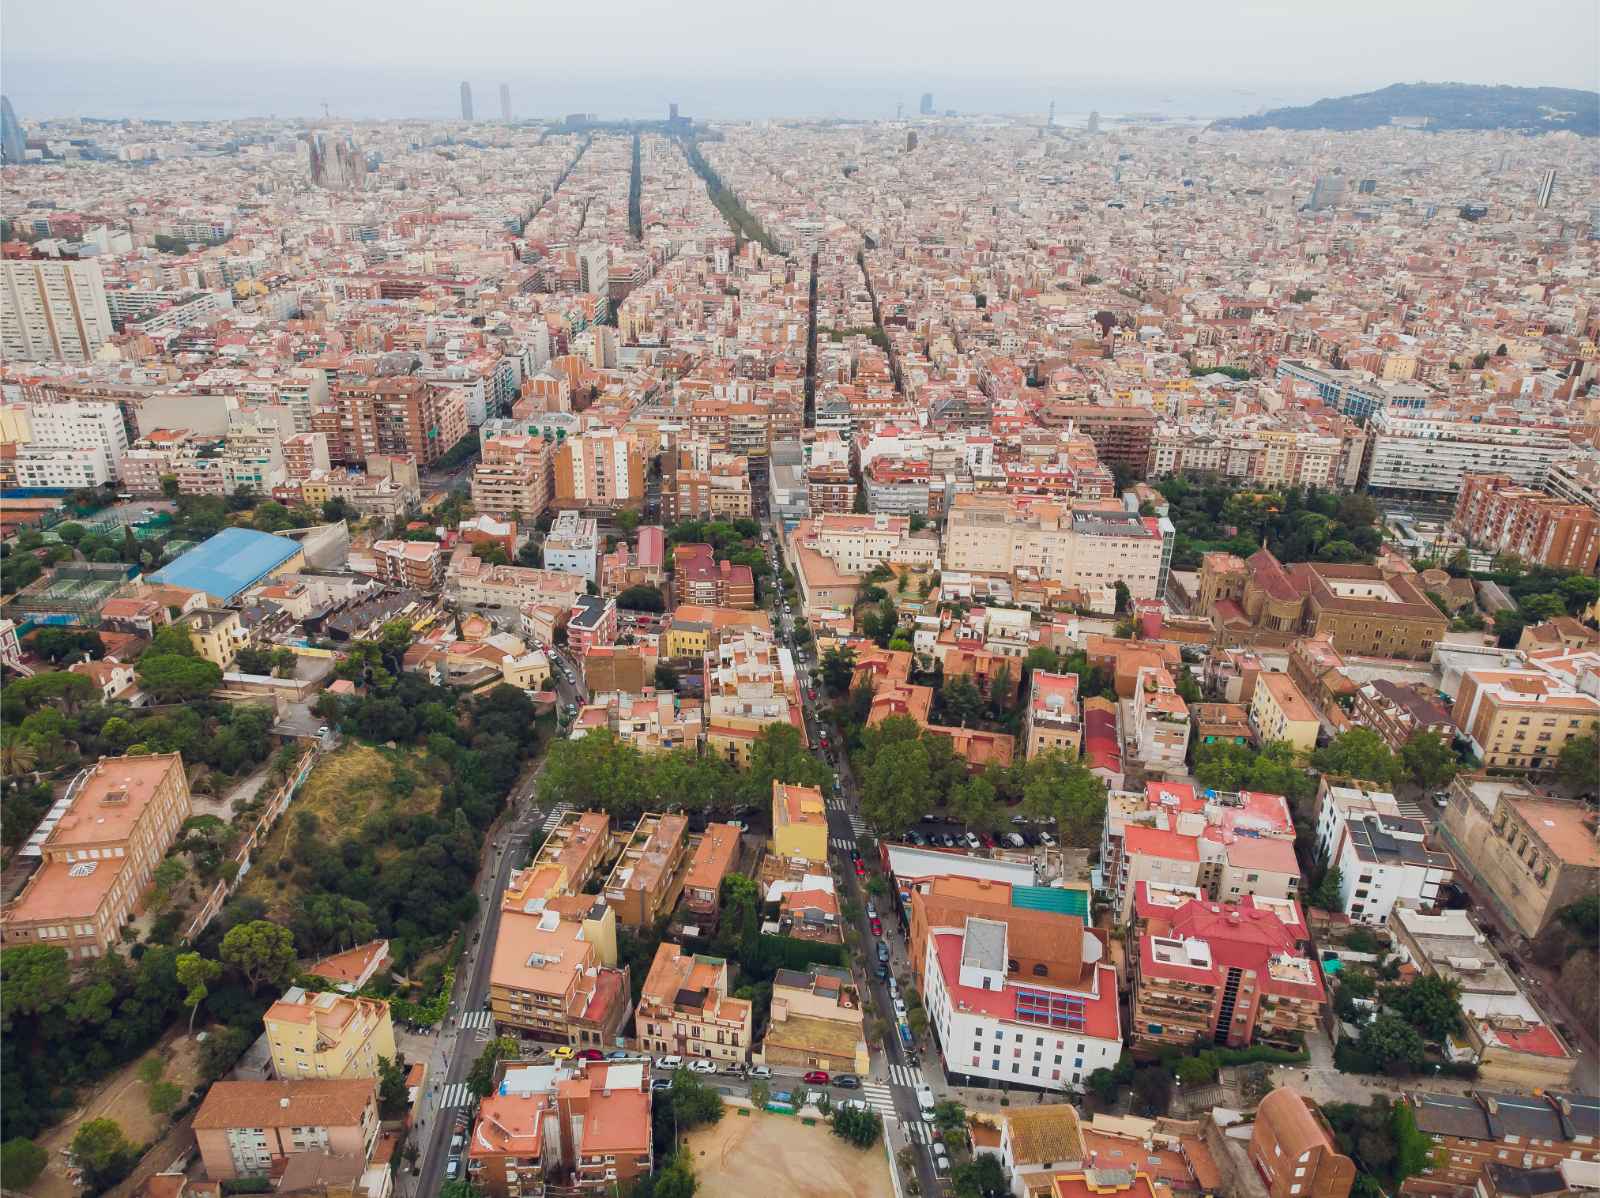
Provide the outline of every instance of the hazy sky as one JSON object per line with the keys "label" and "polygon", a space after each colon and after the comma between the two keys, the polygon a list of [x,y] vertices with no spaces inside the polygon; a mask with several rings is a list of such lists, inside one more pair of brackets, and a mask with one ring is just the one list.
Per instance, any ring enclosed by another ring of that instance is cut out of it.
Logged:
{"label": "hazy sky", "polygon": [[671,97],[693,115],[890,114],[897,98],[913,111],[922,90],[932,90],[940,108],[1032,111],[1055,99],[1062,110],[1147,108],[1216,116],[1420,79],[1600,88],[1600,6],[1589,0],[1289,0],[1143,0],[1142,4],[1059,0],[990,4],[951,0],[614,0],[560,4],[542,0],[322,0],[146,0],[74,0],[69,4],[0,0],[0,82],[23,116],[72,115],[188,117],[315,113],[325,98],[344,116],[448,116],[456,110],[455,82],[473,81],[479,115],[496,115],[498,82],[510,82],[518,116],[586,110],[621,116],[653,113]]}

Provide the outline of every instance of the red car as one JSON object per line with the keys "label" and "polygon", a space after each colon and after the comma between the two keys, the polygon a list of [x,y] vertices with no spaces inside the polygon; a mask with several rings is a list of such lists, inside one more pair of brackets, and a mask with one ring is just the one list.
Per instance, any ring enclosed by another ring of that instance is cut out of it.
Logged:
{"label": "red car", "polygon": [[866,872],[864,861],[858,857],[854,861],[855,871],[858,877],[864,877]]}
{"label": "red car", "polygon": [[877,918],[873,918],[870,922],[870,928],[873,936],[882,936],[882,926],[881,919]]}
{"label": "red car", "polygon": [[605,1054],[600,1050],[591,1048],[582,1050],[576,1053],[577,1059],[589,1061],[594,1061],[603,1060]]}
{"label": "red car", "polygon": [[816,1070],[807,1072],[803,1076],[803,1081],[808,1084],[814,1084],[827,1085],[830,1081],[830,1074],[825,1071]]}

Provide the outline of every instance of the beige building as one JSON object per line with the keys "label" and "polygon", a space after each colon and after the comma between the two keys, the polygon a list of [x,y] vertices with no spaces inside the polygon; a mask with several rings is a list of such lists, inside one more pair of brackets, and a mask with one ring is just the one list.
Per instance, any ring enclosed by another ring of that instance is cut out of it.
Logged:
{"label": "beige building", "polygon": [[865,1074],[871,1065],[864,1030],[862,998],[849,971],[816,965],[807,972],[780,968],[773,977],[770,1020],[760,1053],[762,1062],[771,1067]]}
{"label": "beige building", "polygon": [[786,785],[774,779],[772,802],[773,852],[784,859],[801,859],[824,865],[828,858],[828,832],[824,799],[820,789],[801,785]]}
{"label": "beige building", "polygon": [[629,1012],[630,986],[628,969],[608,966],[604,954],[608,943],[615,963],[615,915],[597,896],[578,894],[545,896],[526,884],[507,891],[502,900],[502,911],[490,974],[490,1004],[495,1026],[504,1034],[583,1047],[613,1047]]}
{"label": "beige building", "polygon": [[199,656],[227,671],[231,669],[239,651],[248,640],[248,634],[243,628],[238,610],[202,608],[189,612],[177,622],[188,633],[191,642]]}
{"label": "beige building", "polygon": [[1060,674],[1035,669],[1031,674],[1028,706],[1024,716],[1024,739],[1026,756],[1031,757],[1049,750],[1063,750],[1075,756],[1080,753],[1082,741],[1082,716],[1079,698],[1079,678],[1076,673]]}
{"label": "beige building", "polygon": [[278,1077],[287,1081],[302,1078],[377,1078],[380,1059],[398,1059],[389,1004],[380,1000],[342,995],[335,992],[309,993],[295,985],[265,1012],[264,1021],[271,1062]]}
{"label": "beige building", "polygon": [[553,466],[555,503],[564,508],[616,507],[637,506],[644,498],[645,460],[638,443],[628,435],[613,429],[599,429],[565,440],[556,451]]}
{"label": "beige building", "polygon": [[369,1161],[379,1133],[378,1083],[370,1078],[353,1080],[219,1081],[213,1084],[195,1115],[192,1128],[207,1175],[212,1181],[271,1176],[296,1154],[319,1153]]}
{"label": "beige building", "polygon": [[765,726],[787,722],[805,736],[792,657],[770,635],[753,628],[724,631],[704,654],[706,742],[709,751],[740,768],[748,767],[752,743]]}
{"label": "beige building", "polygon": [[531,521],[548,507],[552,493],[554,443],[540,436],[501,436],[487,438],[483,443],[481,460],[474,468],[471,481],[471,495],[474,508],[480,513]]}
{"label": "beige building", "polygon": [[69,785],[64,813],[53,821],[50,815],[19,852],[19,860],[39,859],[41,863],[17,896],[0,911],[0,942],[7,946],[30,943],[62,946],[71,959],[97,958],[118,942],[121,931],[154,871],[193,809],[181,755],[172,754],[102,759]]}
{"label": "beige building", "polygon": [[675,944],[666,942],[659,945],[635,1013],[635,1033],[638,1046],[644,1052],[729,1063],[748,1063],[751,1049],[753,1010],[750,1001],[730,997],[727,961],[719,957],[686,954]]}
{"label": "beige building", "polygon": [[1265,744],[1276,741],[1288,742],[1299,754],[1310,754],[1316,746],[1320,722],[1314,710],[1296,685],[1285,673],[1263,673],[1258,678],[1249,709],[1249,723],[1258,743]]}
{"label": "beige building", "polygon": [[1438,830],[1462,870],[1474,884],[1474,894],[1491,904],[1528,939],[1537,936],[1563,907],[1600,889],[1600,849],[1595,818],[1583,804],[1550,798],[1527,789],[1526,784],[1476,774],[1457,776]]}
{"label": "beige building", "polygon": [[644,814],[640,819],[617,860],[601,892],[623,926],[648,927],[675,905],[682,885],[688,859],[688,817],[681,814]]}
{"label": "beige building", "polygon": [[1553,770],[1563,747],[1571,739],[1584,736],[1600,724],[1600,698],[1576,690],[1556,675],[1530,670],[1470,670],[1464,675],[1452,713],[1453,721],[1471,741],[1486,768],[1543,773]]}
{"label": "beige building", "polygon": [[1114,508],[1074,507],[1052,502],[1021,504],[1014,497],[962,493],[953,498],[946,525],[943,558],[944,571],[1024,576],[1086,589],[1125,583],[1133,598],[1156,598],[1161,580],[1165,536],[1159,521]]}

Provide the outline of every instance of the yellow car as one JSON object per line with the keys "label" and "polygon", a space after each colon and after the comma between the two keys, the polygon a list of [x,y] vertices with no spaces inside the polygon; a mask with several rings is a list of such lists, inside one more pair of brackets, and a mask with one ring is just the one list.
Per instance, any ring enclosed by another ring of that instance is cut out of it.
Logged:
{"label": "yellow car", "polygon": [[562,1060],[571,1059],[574,1055],[574,1051],[572,1047],[566,1045],[562,1045],[553,1049],[551,1053],[553,1058]]}

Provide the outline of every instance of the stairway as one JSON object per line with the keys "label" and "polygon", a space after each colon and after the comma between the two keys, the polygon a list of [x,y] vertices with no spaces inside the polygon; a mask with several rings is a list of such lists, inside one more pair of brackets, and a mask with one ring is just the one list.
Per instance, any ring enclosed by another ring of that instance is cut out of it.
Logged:
{"label": "stairway", "polygon": [[1214,1036],[1214,1044],[1226,1046],[1229,1039],[1242,973],[1239,968],[1229,968]]}

